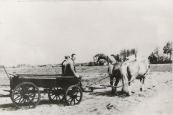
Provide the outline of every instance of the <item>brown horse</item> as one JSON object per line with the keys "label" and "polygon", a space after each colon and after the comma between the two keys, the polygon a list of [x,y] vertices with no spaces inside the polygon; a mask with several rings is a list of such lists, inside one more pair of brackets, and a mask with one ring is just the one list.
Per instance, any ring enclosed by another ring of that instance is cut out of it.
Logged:
{"label": "brown horse", "polygon": [[113,59],[110,63],[111,63],[108,68],[108,74],[110,78],[110,85],[114,87],[112,87],[112,92],[111,90],[112,94],[116,94],[117,96],[117,90],[116,89],[118,88],[116,88],[118,84],[120,79],[121,79],[121,75],[120,70],[122,63],[120,58],[119,55],[116,55],[116,58],[115,55],[111,55],[116,61],[117,62],[113,63]]}
{"label": "brown horse", "polygon": [[140,79],[141,85],[141,86],[140,90],[142,91],[144,87],[142,86],[144,86],[145,78],[146,73],[148,72],[149,66],[148,58],[143,58],[139,60],[138,58],[136,61],[136,59],[129,61],[124,62],[121,67],[120,70],[122,82],[123,86],[122,89],[126,94],[130,96],[132,94],[131,91],[131,85],[132,81],[134,81],[136,79]]}

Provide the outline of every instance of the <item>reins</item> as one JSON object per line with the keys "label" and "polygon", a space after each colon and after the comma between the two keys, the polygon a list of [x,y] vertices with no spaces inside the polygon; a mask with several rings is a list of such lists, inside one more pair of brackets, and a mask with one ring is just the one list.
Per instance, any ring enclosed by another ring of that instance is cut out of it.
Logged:
{"label": "reins", "polygon": [[109,77],[110,76],[107,76],[99,80],[94,82],[94,83],[87,86],[88,87],[92,85],[97,83],[98,82],[103,80]]}
{"label": "reins", "polygon": [[[128,83],[123,84],[119,86],[107,85],[99,85],[102,86],[107,87],[105,86],[109,87],[107,86],[111,87],[118,88],[123,86],[135,80],[136,78],[132,80],[127,82]],[[113,81],[112,79],[111,81]]]}

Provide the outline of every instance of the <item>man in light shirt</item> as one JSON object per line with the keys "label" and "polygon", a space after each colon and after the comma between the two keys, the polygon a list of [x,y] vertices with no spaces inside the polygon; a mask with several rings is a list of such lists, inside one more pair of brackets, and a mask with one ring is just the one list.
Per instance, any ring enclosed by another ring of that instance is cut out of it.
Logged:
{"label": "man in light shirt", "polygon": [[72,58],[68,60],[65,65],[64,71],[64,75],[67,76],[74,76],[78,78],[79,78],[79,75],[76,73],[75,62],[74,62],[76,58],[76,54],[72,54],[71,57]]}

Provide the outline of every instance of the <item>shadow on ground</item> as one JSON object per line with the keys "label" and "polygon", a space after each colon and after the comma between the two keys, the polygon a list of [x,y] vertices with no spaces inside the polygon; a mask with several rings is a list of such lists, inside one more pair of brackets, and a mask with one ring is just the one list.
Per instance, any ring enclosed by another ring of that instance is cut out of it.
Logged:
{"label": "shadow on ground", "polygon": [[[57,103],[49,101],[50,100],[41,100],[37,106],[44,105],[50,105],[54,104],[52,105],[62,106],[66,106],[65,102],[63,101]],[[12,102],[11,103],[5,104],[0,104],[0,108],[3,110],[8,111],[14,111],[18,110]],[[21,108],[22,110],[29,109],[35,109],[33,108]]]}

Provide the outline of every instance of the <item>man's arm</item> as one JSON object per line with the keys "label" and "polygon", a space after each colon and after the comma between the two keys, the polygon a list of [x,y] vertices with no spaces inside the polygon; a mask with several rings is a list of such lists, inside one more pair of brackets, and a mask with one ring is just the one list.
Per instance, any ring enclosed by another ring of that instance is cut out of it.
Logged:
{"label": "man's arm", "polygon": [[78,78],[79,76],[80,75],[76,74],[76,71],[75,73],[73,62],[70,62],[72,63],[68,63],[70,64],[70,68],[74,76]]}

